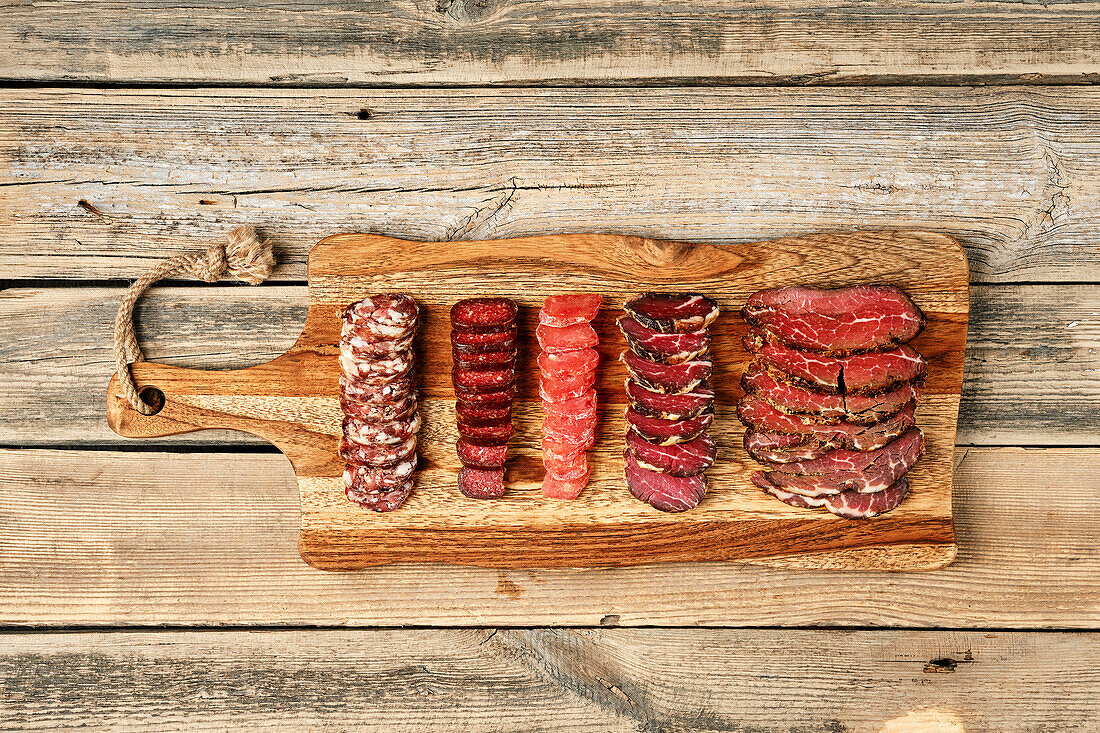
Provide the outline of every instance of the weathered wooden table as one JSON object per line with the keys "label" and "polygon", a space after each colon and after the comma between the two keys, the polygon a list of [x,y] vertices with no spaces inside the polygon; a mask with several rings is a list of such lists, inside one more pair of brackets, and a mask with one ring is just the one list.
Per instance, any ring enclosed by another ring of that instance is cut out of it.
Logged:
{"label": "weathered wooden table", "polygon": [[[0,727],[502,730],[1098,731],[1100,720],[1100,87],[1100,11],[1094,2],[673,3],[458,0],[207,3],[24,2],[0,2],[0,624]],[[554,232],[607,231],[723,244],[822,230],[923,227],[963,240],[972,266],[972,310],[954,495],[960,550],[956,564],[933,574],[825,573],[715,564],[576,571],[503,571],[414,565],[331,575],[308,568],[296,554],[297,494],[286,459],[243,434],[201,433],[153,442],[129,443],[107,430],[102,397],[113,366],[110,323],[125,284],[164,256],[202,247],[241,223],[258,223],[281,247],[277,278],[260,288],[169,282],[138,308],[148,358],[200,368],[232,368],[282,353],[299,333],[305,311],[304,261],[318,238],[347,229],[455,241]]]}

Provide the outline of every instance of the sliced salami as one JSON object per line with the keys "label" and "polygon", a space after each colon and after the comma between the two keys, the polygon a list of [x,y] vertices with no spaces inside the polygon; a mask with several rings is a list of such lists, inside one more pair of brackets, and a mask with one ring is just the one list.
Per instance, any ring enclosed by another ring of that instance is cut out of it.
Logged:
{"label": "sliced salami", "polygon": [[509,326],[515,322],[518,312],[518,308],[514,301],[501,297],[482,297],[462,300],[455,304],[450,311],[452,325],[460,329],[481,329],[494,327]]}
{"label": "sliced salami", "polygon": [[414,379],[412,374],[408,373],[400,377],[389,380],[372,381],[350,378],[342,374],[339,379],[340,388],[342,396],[352,401],[370,404],[394,404],[410,398],[414,393]]}
{"label": "sliced salami", "polygon": [[511,420],[511,405],[491,406],[472,404],[459,400],[456,405],[456,412],[458,421],[469,425],[488,425],[501,424]]}
{"label": "sliced salami", "polygon": [[411,493],[413,486],[412,480],[407,480],[399,487],[392,490],[365,490],[355,486],[346,487],[345,494],[349,500],[363,508],[378,512],[384,512],[393,511],[401,507]]}
{"label": "sliced salami", "polygon": [[458,432],[460,436],[468,441],[489,443],[494,444],[505,443],[513,436],[514,430],[513,424],[509,421],[501,424],[484,426],[468,425],[461,422],[458,423]]}
{"label": "sliced salami", "polygon": [[348,463],[352,463],[375,467],[388,467],[399,463],[415,453],[417,445],[417,441],[415,435],[402,442],[395,444],[374,444],[370,445],[355,443],[343,437],[339,446],[339,453]]}
{"label": "sliced salami", "polygon": [[518,352],[514,349],[508,350],[481,352],[465,352],[457,350],[453,351],[454,367],[462,369],[473,369],[496,366],[514,368]]}
{"label": "sliced salami", "polygon": [[511,386],[514,382],[515,376],[514,369],[507,367],[487,367],[478,369],[453,369],[452,378],[455,387],[464,391],[477,393],[490,392],[498,392]]}
{"label": "sliced salami", "polygon": [[349,306],[344,313],[344,321],[351,329],[364,336],[371,334],[383,339],[401,339],[407,337],[415,328],[419,313],[419,308],[415,300],[407,295],[395,293],[386,293],[365,298]]}
{"label": "sliced salami", "polygon": [[503,389],[495,391],[478,392],[456,387],[455,392],[458,399],[471,405],[499,406],[511,404],[516,396],[517,392],[516,387],[512,384]]}
{"label": "sliced salami", "polygon": [[504,497],[505,489],[503,478],[503,469],[480,469],[467,466],[460,470],[458,477],[458,485],[462,494],[471,498],[483,499]]}
{"label": "sliced salami", "polygon": [[479,353],[501,351],[512,351],[516,349],[518,330],[513,326],[504,330],[491,332],[468,330],[453,329],[451,335],[451,342],[456,354],[467,353]]}
{"label": "sliced salami", "polygon": [[361,402],[349,399],[342,394],[341,398],[341,407],[345,416],[364,420],[370,420],[388,422],[408,418],[417,408],[417,401],[414,395],[395,403],[383,403],[375,404]]}
{"label": "sliced salami", "polygon": [[343,476],[346,488],[354,487],[362,491],[391,491],[402,487],[405,482],[411,477],[417,463],[417,458],[415,454],[391,467],[379,468],[371,467],[359,464],[349,464],[345,469]]}
{"label": "sliced salami", "polygon": [[409,417],[387,422],[346,417],[343,423],[344,435],[348,441],[362,445],[387,445],[403,443],[411,437],[415,437],[421,426],[420,414],[414,411]]}
{"label": "sliced salami", "polygon": [[354,357],[361,359],[385,359],[409,351],[412,347],[414,340],[415,332],[411,331],[403,339],[387,339],[365,338],[345,324],[342,334],[341,347],[349,349]]}
{"label": "sliced salami", "polygon": [[407,375],[411,370],[413,362],[413,353],[408,351],[383,359],[357,359],[347,351],[342,351],[339,358],[342,373],[350,378],[374,383],[385,382]]}
{"label": "sliced salami", "polygon": [[456,451],[459,459],[464,466],[486,469],[502,469],[505,465],[507,450],[507,443],[492,444],[474,443],[461,438],[456,445]]}

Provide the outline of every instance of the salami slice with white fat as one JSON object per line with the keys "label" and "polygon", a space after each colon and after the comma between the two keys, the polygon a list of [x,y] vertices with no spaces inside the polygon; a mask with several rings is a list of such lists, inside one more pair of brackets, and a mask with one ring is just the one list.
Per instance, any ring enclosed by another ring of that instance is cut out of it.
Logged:
{"label": "salami slice with white fat", "polygon": [[342,396],[349,400],[362,403],[373,404],[391,404],[400,402],[408,399],[414,395],[414,379],[410,372],[398,378],[388,380],[372,381],[351,378],[341,375],[339,382]]}
{"label": "salami slice with white fat", "polygon": [[349,441],[363,445],[385,445],[403,443],[411,437],[415,437],[421,426],[421,422],[418,412],[413,412],[409,417],[387,422],[346,417],[343,423],[344,435]]}
{"label": "salami slice with white fat", "polygon": [[344,321],[353,330],[365,337],[372,335],[382,339],[403,339],[414,331],[419,314],[419,308],[415,300],[407,295],[395,293],[388,293],[367,297],[349,306],[344,313]]}
{"label": "salami slice with white fat", "polygon": [[375,359],[356,359],[348,351],[342,351],[339,359],[342,372],[347,377],[375,383],[386,382],[405,375],[410,372],[413,362],[413,352],[407,351],[387,358]]}
{"label": "salami slice with white fat", "polygon": [[345,437],[340,441],[339,453],[348,463],[352,463],[375,467],[385,467],[397,464],[415,454],[417,442],[415,435],[400,443],[394,444],[361,444],[350,441]]}

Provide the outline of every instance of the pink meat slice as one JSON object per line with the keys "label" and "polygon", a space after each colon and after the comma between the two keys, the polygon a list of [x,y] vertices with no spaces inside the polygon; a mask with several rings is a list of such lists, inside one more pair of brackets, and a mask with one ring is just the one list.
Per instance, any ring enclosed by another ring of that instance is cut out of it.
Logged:
{"label": "pink meat slice", "polygon": [[551,376],[560,376],[578,372],[587,372],[596,370],[599,360],[599,354],[594,348],[584,348],[562,352],[542,352],[539,356],[537,362],[541,373]]}
{"label": "pink meat slice", "polygon": [[639,413],[632,408],[628,408],[626,415],[626,421],[630,430],[635,432],[648,441],[660,445],[669,445],[686,442],[694,439],[712,423],[714,415],[710,412],[704,413],[696,417],[683,420],[670,420],[645,416]]}
{"label": "pink meat slice", "polygon": [[563,352],[593,347],[599,343],[598,335],[590,323],[585,322],[562,327],[557,327],[540,324],[536,329],[536,339],[544,352]]}
{"label": "pink meat slice", "polygon": [[765,400],[755,395],[748,395],[738,404],[737,413],[742,423],[758,432],[811,436],[825,445],[859,451],[869,451],[883,447],[915,425],[915,406],[912,402],[884,421],[870,425],[863,425],[841,421],[829,421],[802,415],[794,415],[782,412]]}
{"label": "pink meat slice", "polygon": [[634,409],[644,415],[669,419],[685,419],[697,416],[712,407],[714,399],[714,390],[705,382],[689,392],[678,394],[664,394],[650,390],[631,380],[626,380],[625,387],[628,400]]}
{"label": "pink meat slice", "polygon": [[705,328],[717,318],[719,311],[717,303],[701,294],[689,293],[647,293],[624,304],[626,312],[643,325],[655,331],[668,332],[694,332]]}
{"label": "pink meat slice", "polygon": [[619,328],[626,338],[628,346],[635,354],[650,360],[670,364],[677,364],[699,358],[708,353],[712,339],[705,330],[685,333],[665,333],[648,328],[630,316],[623,316],[618,321]]}
{"label": "pink meat slice", "polygon": [[562,459],[548,459],[544,460],[544,464],[547,474],[563,480],[578,480],[582,478],[587,478],[590,472],[586,456],[585,454],[580,454],[580,457],[572,460]]}
{"label": "pink meat slice", "polygon": [[624,472],[627,485],[633,496],[659,510],[667,512],[680,512],[689,510],[698,505],[705,495],[707,487],[707,482],[704,473],[689,477],[678,477],[644,468],[637,461],[628,448],[624,453]]}
{"label": "pink meat slice", "polygon": [[452,326],[462,329],[498,329],[506,326],[510,326],[515,322],[518,312],[518,308],[515,302],[507,298],[499,297],[482,297],[461,300],[453,305],[450,313]]}
{"label": "pink meat slice", "polygon": [[482,469],[465,466],[460,471],[458,477],[458,485],[462,494],[468,497],[480,499],[499,498],[503,497],[505,493],[505,488],[503,480],[504,474],[503,469]]}
{"label": "pink meat slice", "polygon": [[749,298],[741,313],[746,321],[786,344],[801,349],[840,354],[873,350],[904,343],[915,337],[925,325],[924,314],[903,291],[896,287],[887,285],[864,285],[837,289],[824,289],[805,287],[790,287],[758,292]]}
{"label": "pink meat slice", "polygon": [[926,373],[927,361],[910,346],[900,346],[890,350],[836,357],[795,349],[778,342],[768,340],[763,332],[755,329],[743,339],[743,345],[767,365],[818,388],[837,393],[872,393],[890,388],[900,383],[919,381]]}
{"label": "pink meat slice", "polygon": [[705,432],[690,441],[664,446],[648,442],[632,431],[626,434],[627,447],[642,467],[676,476],[694,476],[704,471],[714,463],[717,453],[716,445],[711,437]]}
{"label": "pink meat slice", "polygon": [[562,402],[576,398],[591,391],[596,380],[595,371],[590,372],[579,372],[566,376],[556,376],[540,375],[539,386],[539,394],[541,399],[546,402]]}
{"label": "pink meat slice", "polygon": [[908,480],[903,477],[883,491],[867,494],[863,494],[853,491],[844,491],[837,495],[817,498],[806,497],[782,490],[769,482],[760,473],[753,475],[752,480],[766,492],[790,505],[802,508],[823,507],[834,514],[851,519],[861,519],[874,517],[896,508],[908,494],[909,488]]}
{"label": "pink meat slice", "polygon": [[564,479],[548,474],[544,478],[542,486],[543,494],[548,498],[564,500],[573,500],[577,498],[589,482],[589,474],[572,479]]}
{"label": "pink meat slice", "polygon": [[914,428],[881,449],[865,452],[836,449],[818,458],[773,466],[778,470],[764,472],[764,478],[780,489],[805,496],[818,498],[850,490],[862,493],[872,493],[885,490],[910,470],[924,453],[925,444],[923,433],[918,429]]}
{"label": "pink meat slice", "polygon": [[[579,436],[593,434],[599,418],[594,414],[573,415],[557,413],[547,413],[543,421],[543,434],[558,436]],[[581,442],[578,438],[577,442]]]}
{"label": "pink meat slice", "polygon": [[811,390],[783,379],[776,374],[762,367],[758,361],[754,361],[743,376],[742,385],[746,392],[757,394],[786,412],[809,414],[832,419],[844,419],[854,423],[868,424],[878,422],[899,410],[917,398],[917,391],[912,383],[906,382],[889,391],[874,395],[833,394]]}
{"label": "pink meat slice", "polygon": [[590,322],[596,317],[603,297],[597,294],[564,294],[547,297],[539,313],[539,324],[555,327],[560,327]]}
{"label": "pink meat slice", "polygon": [[577,418],[582,417],[595,417],[597,410],[597,397],[594,389],[589,389],[579,395],[568,399],[556,402],[542,401],[543,410],[548,414],[554,413],[561,416]]}
{"label": "pink meat slice", "polygon": [[666,394],[690,392],[711,377],[713,365],[710,359],[694,360],[675,365],[662,364],[645,359],[627,350],[620,358],[625,363],[632,378],[641,386],[649,390]]}

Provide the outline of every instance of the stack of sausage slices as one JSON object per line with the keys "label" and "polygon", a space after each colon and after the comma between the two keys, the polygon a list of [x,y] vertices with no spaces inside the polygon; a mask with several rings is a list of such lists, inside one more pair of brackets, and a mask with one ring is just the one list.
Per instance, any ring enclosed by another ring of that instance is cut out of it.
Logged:
{"label": "stack of sausage slices", "polygon": [[545,472],[542,489],[545,496],[557,499],[575,499],[588,483],[590,474],[586,451],[595,445],[597,420],[596,369],[599,363],[598,336],[591,323],[597,315],[602,298],[597,294],[547,296],[540,311],[536,335],[541,351],[538,361],[540,371],[539,392],[544,411],[542,447]]}
{"label": "stack of sausage slices", "polygon": [[340,401],[344,416],[339,453],[348,462],[343,476],[347,499],[365,508],[381,512],[394,510],[404,503],[413,488],[412,475],[417,463],[417,433],[421,424],[417,404],[413,366],[413,346],[419,312],[418,304],[408,295],[391,293],[372,296],[352,304],[344,311],[340,344]]}
{"label": "stack of sausage slices", "polygon": [[505,494],[504,473],[509,438],[513,435],[512,408],[517,392],[515,382],[515,365],[517,354],[517,306],[511,299],[496,297],[461,300],[451,308],[452,378],[456,396],[456,415],[459,437],[455,450],[463,466],[459,473],[458,484],[462,494],[472,498],[500,498]]}
{"label": "stack of sausage slices", "polygon": [[706,431],[713,419],[714,393],[708,382],[713,370],[710,354],[711,337],[707,329],[720,313],[716,302],[699,294],[648,293],[625,304],[626,314],[618,322],[629,348],[622,356],[630,376],[625,388],[629,406],[626,413],[625,479],[632,495],[660,510],[674,513],[696,507],[706,494],[707,484],[704,472],[716,458],[716,444]]}
{"label": "stack of sausage slices", "polygon": [[768,469],[753,474],[753,482],[774,497],[796,507],[820,507],[846,518],[868,518],[895,508],[906,496],[910,488],[905,476],[924,452],[924,434],[914,426],[918,385],[926,371],[926,361],[907,344],[924,326],[924,315],[905,293],[894,286],[866,285],[840,289],[793,287],[758,292],[749,299],[741,314],[752,328],[743,343],[755,357],[741,380],[746,393],[738,408],[739,419],[749,428],[744,440],[747,452]]}

